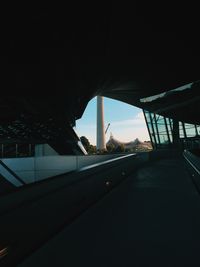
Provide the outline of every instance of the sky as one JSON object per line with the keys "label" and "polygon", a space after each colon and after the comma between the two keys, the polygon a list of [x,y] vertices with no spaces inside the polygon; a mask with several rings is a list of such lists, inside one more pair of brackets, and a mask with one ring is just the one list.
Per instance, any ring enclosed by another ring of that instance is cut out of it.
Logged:
{"label": "sky", "polygon": [[[119,101],[104,97],[104,113],[105,131],[109,122],[110,126],[106,134],[106,143],[109,139],[112,132],[113,137],[118,140],[122,142],[127,142],[132,141],[137,138],[142,141],[146,141],[150,140],[144,117],[142,110],[131,105]],[[81,119],[76,121],[76,126],[74,129],[77,133],[79,137],[83,136],[87,137],[89,141],[92,145],[96,145],[96,97],[89,102]]]}

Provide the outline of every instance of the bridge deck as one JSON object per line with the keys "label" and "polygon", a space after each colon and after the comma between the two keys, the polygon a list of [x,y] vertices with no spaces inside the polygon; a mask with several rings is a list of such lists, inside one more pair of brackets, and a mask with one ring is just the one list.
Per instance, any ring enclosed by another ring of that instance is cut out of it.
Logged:
{"label": "bridge deck", "polygon": [[99,266],[103,267],[110,266],[139,266],[146,264],[145,266],[195,266],[200,266],[199,251],[200,229],[200,198],[189,176],[183,161],[180,159],[170,159],[152,163],[141,169],[135,174],[131,176],[107,195],[95,205],[83,214],[73,223],[55,237],[47,244],[41,248],[19,266],[74,266]]}

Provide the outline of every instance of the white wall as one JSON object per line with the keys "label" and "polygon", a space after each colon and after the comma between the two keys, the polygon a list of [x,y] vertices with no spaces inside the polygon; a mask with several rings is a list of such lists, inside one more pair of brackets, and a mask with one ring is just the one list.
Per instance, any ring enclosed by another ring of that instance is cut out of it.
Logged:
{"label": "white wall", "polygon": [[15,178],[17,177],[15,177],[5,168],[3,167],[5,166],[0,165],[0,174],[10,182],[17,187],[23,186],[22,185],[22,183]]}
{"label": "white wall", "polygon": [[13,171],[26,183],[30,183],[48,178],[53,176],[72,171],[77,170],[83,167],[107,160],[113,158],[121,156],[120,153],[116,155],[93,155],[87,156],[89,155],[83,156],[48,156],[25,158],[14,158],[2,159],[3,162]]}
{"label": "white wall", "polygon": [[35,178],[34,167],[34,162],[33,158],[11,158],[7,159],[2,159],[3,163],[14,172],[23,180],[27,183],[29,183],[34,182]]}

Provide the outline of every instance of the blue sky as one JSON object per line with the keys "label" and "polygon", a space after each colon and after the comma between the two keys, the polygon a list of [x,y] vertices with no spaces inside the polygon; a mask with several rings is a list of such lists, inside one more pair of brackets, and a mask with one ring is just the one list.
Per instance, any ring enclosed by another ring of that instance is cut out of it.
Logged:
{"label": "blue sky", "polygon": [[[110,126],[107,132],[106,137],[106,141],[108,141],[111,132],[115,138],[119,140],[119,141],[126,142],[134,140],[135,138],[139,138],[141,141],[150,140],[148,132],[146,126],[142,110],[125,103],[104,97],[104,111],[105,129],[110,122]],[[89,140],[91,144],[96,145],[96,97],[89,102],[81,119],[77,120],[75,130],[79,136],[86,136]]]}

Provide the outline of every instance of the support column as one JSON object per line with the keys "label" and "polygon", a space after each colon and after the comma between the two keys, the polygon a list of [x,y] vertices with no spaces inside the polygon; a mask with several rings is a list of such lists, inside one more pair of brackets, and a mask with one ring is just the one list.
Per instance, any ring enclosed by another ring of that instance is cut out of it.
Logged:
{"label": "support column", "polygon": [[179,131],[179,121],[175,119],[173,119],[173,133],[172,131],[173,137],[173,146],[177,148],[181,147],[180,146]]}
{"label": "support column", "polygon": [[104,114],[103,97],[101,96],[97,96],[97,151],[105,151],[106,149],[105,137],[104,122]]}
{"label": "support column", "polygon": [[47,144],[38,144],[36,145],[35,146],[35,157],[50,156],[55,156],[59,154],[52,148],[52,147]]}

